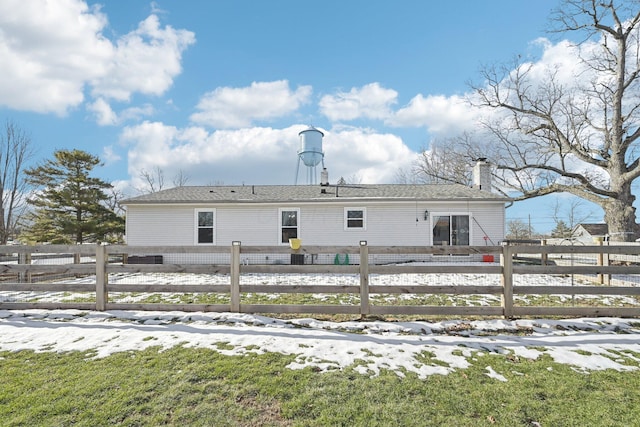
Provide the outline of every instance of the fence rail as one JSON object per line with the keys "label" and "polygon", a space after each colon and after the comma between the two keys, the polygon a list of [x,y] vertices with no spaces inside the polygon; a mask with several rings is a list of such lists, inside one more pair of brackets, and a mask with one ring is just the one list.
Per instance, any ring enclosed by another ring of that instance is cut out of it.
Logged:
{"label": "fence rail", "polygon": [[[0,253],[5,254],[0,263],[0,309],[43,309],[120,310],[229,311],[243,313],[296,313],[366,315],[467,316],[597,316],[640,317],[640,246],[612,245],[574,246],[529,245],[477,246],[369,246],[365,241],[356,246],[307,246],[296,250],[280,246],[244,246],[235,241],[230,247],[210,246],[164,246],[88,245],[0,246]],[[350,264],[257,264],[244,261],[244,255],[300,255],[335,254],[353,255]],[[222,255],[228,257],[228,263],[190,263],[132,264],[127,261],[147,255]],[[314,296],[311,301],[274,303],[252,296],[272,294]],[[379,264],[370,260],[377,255],[394,256],[420,256],[423,262]],[[277,277],[277,283],[250,283],[249,277]],[[346,298],[330,304],[318,303],[320,294]],[[171,283],[178,276],[194,275],[193,283]],[[412,277],[413,281],[385,283],[382,278]],[[137,301],[140,294],[166,295],[152,300]],[[321,277],[340,276],[342,283],[325,283]],[[545,285],[527,283],[527,278],[544,277]],[[472,277],[484,277],[482,284],[468,283]],[[621,255],[633,261],[611,262]],[[193,299],[186,303],[175,300],[188,295]],[[319,284],[305,283],[313,277],[321,279]],[[154,278],[158,275],[168,275],[161,284]],[[115,297],[120,294],[128,295],[129,302]],[[216,277],[215,283],[199,279]],[[448,283],[453,276],[463,281]],[[287,280],[300,275],[294,284]]]}

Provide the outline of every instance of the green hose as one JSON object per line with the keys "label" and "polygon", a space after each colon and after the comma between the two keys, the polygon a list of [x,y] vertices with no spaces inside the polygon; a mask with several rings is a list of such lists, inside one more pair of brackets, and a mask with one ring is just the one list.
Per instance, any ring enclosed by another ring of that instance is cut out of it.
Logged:
{"label": "green hose", "polygon": [[344,259],[342,261],[340,258],[340,254],[336,254],[334,260],[334,265],[349,265],[349,255],[347,254],[344,255]]}

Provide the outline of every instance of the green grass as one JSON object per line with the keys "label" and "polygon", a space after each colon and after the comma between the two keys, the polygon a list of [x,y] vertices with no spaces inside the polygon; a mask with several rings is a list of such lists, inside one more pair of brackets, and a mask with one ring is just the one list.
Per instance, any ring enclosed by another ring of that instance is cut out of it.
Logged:
{"label": "green grass", "polygon": [[[114,425],[137,426],[183,425],[198,426],[441,426],[530,426],[535,421],[544,426],[636,426],[640,411],[640,372],[595,371],[588,374],[577,373],[568,366],[554,363],[547,357],[534,361],[497,355],[485,355],[469,359],[471,366],[445,376],[435,375],[422,380],[410,372],[403,378],[394,373],[384,371],[377,377],[370,378],[355,372],[353,368],[320,373],[313,369],[291,370],[286,367],[295,357],[276,354],[224,356],[212,350],[177,347],[161,352],[154,348],[142,351],[118,353],[103,359],[92,360],[92,353],[35,353],[30,351],[0,352],[0,373],[3,379],[0,389],[0,426],[99,426]],[[487,365],[509,380],[501,382],[487,376]],[[433,363],[433,355],[426,352],[422,355],[425,363]]]}
{"label": "green grass", "polygon": [[[370,294],[370,301],[372,305],[449,306],[477,306],[481,305],[500,306],[500,295],[494,295],[402,294]],[[336,305],[351,305],[356,306],[361,302],[358,294],[323,294],[290,293],[280,294],[270,293],[266,294],[242,293],[241,298],[241,304],[281,304]],[[226,293],[122,293],[115,293],[109,296],[111,302],[125,302],[129,298],[133,298],[136,302],[149,304],[156,303],[183,304],[230,304],[230,294]],[[572,306],[599,306],[622,307],[634,306],[628,298],[617,296],[606,296],[607,303],[603,304],[602,298],[578,296],[574,297],[553,295],[517,295],[514,300],[514,306],[547,306],[551,307]],[[69,298],[69,294],[64,302],[95,302],[95,296]],[[35,298],[30,301],[38,300]]]}

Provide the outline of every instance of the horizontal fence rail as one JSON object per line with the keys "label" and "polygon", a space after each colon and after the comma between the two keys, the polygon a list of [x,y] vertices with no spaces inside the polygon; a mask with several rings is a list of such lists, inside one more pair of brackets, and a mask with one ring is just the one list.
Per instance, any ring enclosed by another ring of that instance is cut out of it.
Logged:
{"label": "horizontal fence rail", "polygon": [[640,245],[602,245],[585,246],[523,245],[481,246],[372,246],[363,241],[354,246],[303,246],[296,250],[283,246],[245,246],[236,241],[230,246],[163,246],[83,245],[0,246],[0,309],[12,309],[149,310],[206,311],[249,313],[311,314],[377,316],[501,316],[508,318],[527,316],[597,316],[640,317]]}

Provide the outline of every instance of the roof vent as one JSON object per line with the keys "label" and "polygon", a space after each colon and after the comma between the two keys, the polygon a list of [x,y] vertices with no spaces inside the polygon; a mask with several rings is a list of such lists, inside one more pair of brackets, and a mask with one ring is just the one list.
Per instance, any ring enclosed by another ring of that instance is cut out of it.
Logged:
{"label": "roof vent", "polygon": [[328,171],[326,167],[323,167],[323,168],[321,172],[321,176],[320,185],[323,186],[328,186],[329,184]]}

